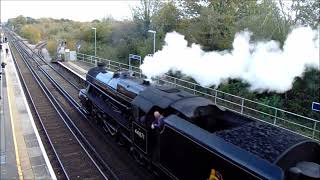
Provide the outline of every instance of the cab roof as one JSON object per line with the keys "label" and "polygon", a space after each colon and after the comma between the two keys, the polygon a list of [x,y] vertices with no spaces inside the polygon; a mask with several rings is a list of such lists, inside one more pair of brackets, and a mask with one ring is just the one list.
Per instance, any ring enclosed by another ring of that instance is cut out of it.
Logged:
{"label": "cab roof", "polygon": [[139,93],[139,95],[134,98],[132,102],[135,106],[137,106],[141,109],[147,114],[153,107],[158,107],[162,109],[165,109],[170,107],[178,111],[187,117],[190,118],[194,116],[194,112],[197,107],[203,106],[214,105],[212,101],[202,97],[194,95],[182,90],[168,86],[150,86],[145,89]]}

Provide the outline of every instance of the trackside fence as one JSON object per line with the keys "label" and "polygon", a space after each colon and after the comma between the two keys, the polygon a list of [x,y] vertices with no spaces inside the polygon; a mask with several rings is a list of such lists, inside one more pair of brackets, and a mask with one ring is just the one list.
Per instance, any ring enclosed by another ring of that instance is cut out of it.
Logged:
{"label": "trackside fence", "polygon": [[[248,99],[211,88],[203,87],[198,84],[182,79],[171,76],[166,74],[152,79],[156,84],[166,84],[171,85],[189,92],[194,94],[204,96],[212,100],[215,104],[219,106],[254,119],[262,121],[297,133],[306,136],[315,140],[320,141],[320,120],[318,120],[304,116],[298,114],[274,107]],[[114,61],[85,54],[79,53],[77,55],[77,59],[84,62],[89,63],[94,65],[96,61],[105,63],[107,68],[112,71],[121,70],[130,70],[135,73],[135,75],[140,77],[144,77],[139,67],[126,64]]]}

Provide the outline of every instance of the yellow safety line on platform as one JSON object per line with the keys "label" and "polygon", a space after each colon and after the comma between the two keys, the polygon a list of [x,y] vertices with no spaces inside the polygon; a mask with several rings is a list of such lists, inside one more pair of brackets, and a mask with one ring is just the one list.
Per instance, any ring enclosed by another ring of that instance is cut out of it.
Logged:
{"label": "yellow safety line on platform", "polygon": [[16,138],[15,129],[13,119],[12,107],[11,100],[11,95],[13,95],[14,94],[12,90],[10,85],[10,81],[7,79],[10,77],[6,76],[7,84],[8,101],[9,106],[9,110],[11,123],[13,138],[15,150],[16,160],[18,172],[19,178],[19,180],[23,180],[22,168],[21,167],[20,160],[19,156],[17,143]]}

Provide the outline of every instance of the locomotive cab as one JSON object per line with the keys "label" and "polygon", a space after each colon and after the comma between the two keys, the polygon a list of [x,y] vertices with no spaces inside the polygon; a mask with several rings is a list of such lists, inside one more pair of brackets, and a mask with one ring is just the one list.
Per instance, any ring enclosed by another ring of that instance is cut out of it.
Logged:
{"label": "locomotive cab", "polygon": [[[304,137],[233,112],[220,107],[208,99],[191,94],[169,86],[162,86],[150,85],[135,78],[128,72],[123,71],[109,72],[102,65],[89,70],[86,79],[89,87],[80,90],[79,97],[86,110],[92,115],[93,119],[98,119],[102,128],[106,129],[114,136],[126,139],[136,160],[150,163],[173,179],[208,179],[210,172],[217,172],[224,179],[291,179],[295,180],[320,179],[320,147],[319,143],[311,141]],[[151,129],[151,124],[155,120],[154,111],[159,111],[164,117],[164,125],[162,129]]]}
{"label": "locomotive cab", "polygon": [[145,155],[149,157],[154,156],[156,149],[158,136],[161,130],[162,129],[151,129],[151,125],[155,118],[153,114],[155,111],[159,111],[162,115],[163,112],[165,112],[157,107],[151,109],[147,112],[138,107],[133,105],[133,112],[134,120],[132,124],[133,139],[133,143],[137,149],[141,150]]}

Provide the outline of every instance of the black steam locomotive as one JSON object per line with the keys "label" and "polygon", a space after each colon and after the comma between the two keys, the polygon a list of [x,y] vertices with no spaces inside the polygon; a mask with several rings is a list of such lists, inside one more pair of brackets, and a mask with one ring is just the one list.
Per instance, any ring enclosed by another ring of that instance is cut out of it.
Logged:
{"label": "black steam locomotive", "polygon": [[[86,89],[82,89],[79,94],[84,110],[94,118],[106,131],[115,136],[122,142],[127,144],[138,162],[150,165],[160,170],[172,179],[206,180],[263,179],[291,179],[295,180],[314,179],[320,179],[320,144],[309,139],[282,129],[240,115],[217,106],[211,101],[203,97],[196,96],[179,89],[168,86],[153,85],[146,81],[136,78],[127,71],[119,71],[113,72],[107,71],[102,64],[89,71],[86,78],[88,85]],[[164,124],[162,128],[156,129],[151,128],[155,111],[160,112],[164,118]]]}

